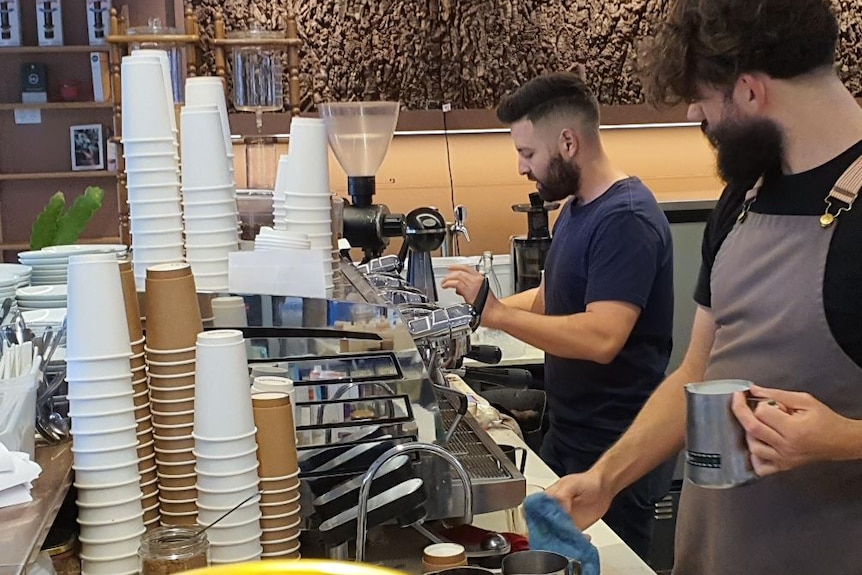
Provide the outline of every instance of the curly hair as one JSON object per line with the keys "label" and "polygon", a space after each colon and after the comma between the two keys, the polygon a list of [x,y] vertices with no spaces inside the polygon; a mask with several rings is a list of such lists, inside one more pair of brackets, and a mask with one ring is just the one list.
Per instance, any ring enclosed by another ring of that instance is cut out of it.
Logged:
{"label": "curly hair", "polygon": [[827,0],[670,0],[668,13],[655,37],[647,39],[639,46],[638,65],[647,101],[655,106],[671,105],[696,99],[698,83],[725,89],[731,87],[741,73],[762,72],[779,79],[793,78],[834,64],[839,31],[837,19]]}
{"label": "curly hair", "polygon": [[597,100],[581,76],[570,72],[554,72],[534,78],[503,98],[496,111],[498,119],[505,124],[512,124],[523,119],[527,119],[535,123],[554,114],[564,112],[578,114],[584,126],[597,131],[599,123],[599,110]]}

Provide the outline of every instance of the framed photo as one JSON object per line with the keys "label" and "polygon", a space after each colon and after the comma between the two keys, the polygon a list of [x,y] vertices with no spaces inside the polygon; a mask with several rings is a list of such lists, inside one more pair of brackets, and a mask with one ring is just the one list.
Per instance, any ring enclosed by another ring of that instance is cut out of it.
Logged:
{"label": "framed photo", "polygon": [[104,147],[102,125],[98,124],[80,125],[70,127],[72,171],[90,170],[101,170],[105,169]]}

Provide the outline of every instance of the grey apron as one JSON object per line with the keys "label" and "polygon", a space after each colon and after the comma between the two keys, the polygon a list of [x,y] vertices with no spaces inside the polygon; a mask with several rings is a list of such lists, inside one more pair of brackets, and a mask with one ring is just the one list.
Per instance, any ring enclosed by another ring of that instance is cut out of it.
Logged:
{"label": "grey apron", "polygon": [[[717,330],[704,379],[740,378],[768,387],[808,392],[845,417],[862,419],[862,369],[839,347],[829,328],[824,310],[823,281],[828,251],[840,211],[817,216],[785,216],[748,213],[748,208],[756,198],[759,185],[748,193],[743,213],[718,252],[711,279],[713,311]],[[674,575],[760,575],[829,573],[833,575],[862,574],[862,461],[821,463],[765,477],[747,485],[723,490],[704,489],[685,480],[677,525]],[[829,197],[850,205],[856,197],[845,190],[858,191],[862,170],[861,158],[841,177]]]}

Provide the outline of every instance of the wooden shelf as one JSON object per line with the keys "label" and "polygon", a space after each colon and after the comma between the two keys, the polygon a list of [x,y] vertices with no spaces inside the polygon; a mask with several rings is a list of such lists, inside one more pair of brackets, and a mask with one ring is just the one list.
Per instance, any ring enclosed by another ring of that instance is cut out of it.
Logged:
{"label": "wooden shelf", "polygon": [[69,179],[97,179],[112,178],[117,176],[117,172],[101,170],[94,170],[90,171],[46,172],[22,173],[0,173],[0,181],[48,180]]}
{"label": "wooden shelf", "polygon": [[0,110],[33,109],[56,110],[81,109],[113,109],[113,102],[102,102],[82,101],[80,102],[58,102],[36,103],[0,103]]}
{"label": "wooden shelf", "polygon": [[106,45],[69,45],[67,46],[29,46],[7,47],[0,47],[0,54],[46,54],[55,53],[60,54],[79,53],[102,52],[108,52],[111,48]]}

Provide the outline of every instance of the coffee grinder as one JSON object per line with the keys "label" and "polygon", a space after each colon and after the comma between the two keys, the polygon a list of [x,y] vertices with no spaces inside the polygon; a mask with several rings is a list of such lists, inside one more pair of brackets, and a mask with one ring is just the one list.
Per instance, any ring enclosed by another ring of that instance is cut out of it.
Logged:
{"label": "coffee grinder", "polygon": [[362,264],[380,256],[388,245],[389,238],[403,236],[404,215],[391,213],[386,205],[372,203],[376,188],[375,176],[386,154],[398,120],[399,106],[398,102],[347,102],[343,103],[323,103],[318,105],[320,116],[325,122],[330,147],[339,163],[348,176],[348,191],[351,203],[344,205],[343,222],[344,236],[351,246],[362,248],[364,255]]}
{"label": "coffee grinder", "polygon": [[518,293],[539,286],[541,282],[546,257],[551,245],[551,237],[548,213],[559,208],[560,204],[556,202],[544,202],[538,192],[531,192],[529,196],[530,204],[516,204],[511,206],[513,211],[527,214],[528,222],[528,236],[513,236],[511,240],[511,252],[512,268],[514,276],[514,292]]}

